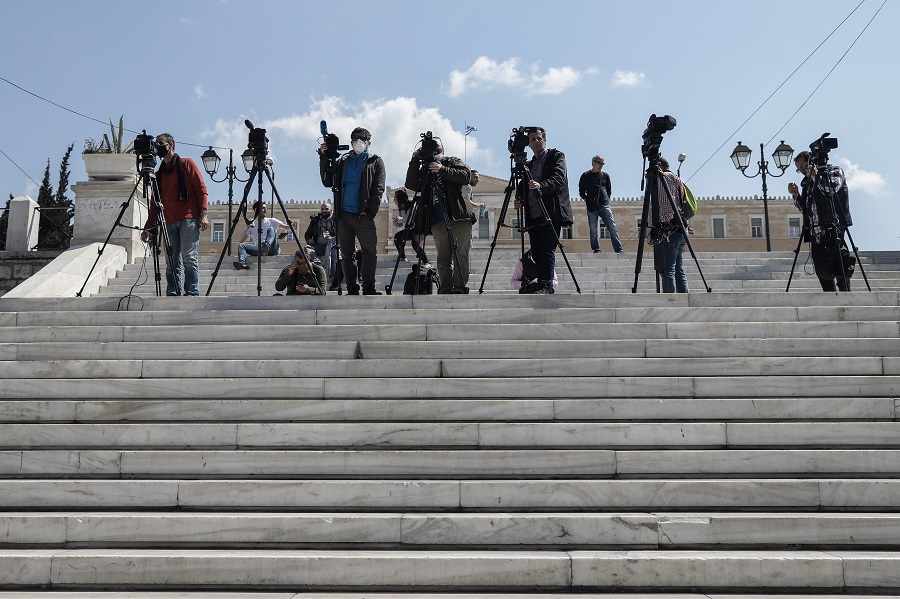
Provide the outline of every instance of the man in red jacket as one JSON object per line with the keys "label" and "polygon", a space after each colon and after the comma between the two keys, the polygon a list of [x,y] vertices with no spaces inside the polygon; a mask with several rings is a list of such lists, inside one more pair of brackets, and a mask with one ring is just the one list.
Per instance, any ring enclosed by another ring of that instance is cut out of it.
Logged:
{"label": "man in red jacket", "polygon": [[[201,171],[192,159],[180,157],[175,151],[175,141],[171,134],[164,133],[156,137],[156,153],[163,160],[156,174],[172,256],[171,264],[166,265],[167,295],[199,295],[199,250],[200,232],[208,229],[208,193]],[[156,216],[151,208],[149,217],[140,238],[146,243],[150,238],[148,228],[156,226]]]}

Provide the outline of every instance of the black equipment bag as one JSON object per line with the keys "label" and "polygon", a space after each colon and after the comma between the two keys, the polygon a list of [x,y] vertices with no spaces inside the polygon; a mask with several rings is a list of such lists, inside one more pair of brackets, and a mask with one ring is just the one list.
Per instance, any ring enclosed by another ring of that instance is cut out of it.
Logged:
{"label": "black equipment bag", "polygon": [[[435,287],[438,287],[438,279],[434,268],[426,268],[423,273],[419,275],[419,283],[418,294],[433,294]],[[418,272],[418,264],[413,266],[413,271],[409,273],[404,284],[403,295],[416,295],[416,276]]]}

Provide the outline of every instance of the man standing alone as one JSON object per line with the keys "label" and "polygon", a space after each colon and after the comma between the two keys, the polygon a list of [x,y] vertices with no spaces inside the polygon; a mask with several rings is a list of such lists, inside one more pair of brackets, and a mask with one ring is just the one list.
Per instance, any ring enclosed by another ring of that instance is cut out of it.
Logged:
{"label": "man standing alone", "polygon": [[592,169],[583,173],[579,181],[579,194],[586,204],[590,235],[590,244],[594,253],[601,253],[598,232],[598,218],[602,220],[609,234],[614,250],[617,254],[624,251],[618,233],[615,221],[609,204],[611,196],[611,183],[609,175],[602,170],[605,162],[602,156],[597,155],[592,158]]}

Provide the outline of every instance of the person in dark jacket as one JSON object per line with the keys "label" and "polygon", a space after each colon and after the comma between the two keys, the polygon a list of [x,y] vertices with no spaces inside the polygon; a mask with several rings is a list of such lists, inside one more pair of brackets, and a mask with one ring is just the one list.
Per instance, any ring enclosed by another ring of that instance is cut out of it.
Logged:
{"label": "person in dark jacket", "polygon": [[614,251],[618,254],[623,252],[623,248],[609,203],[611,198],[611,181],[609,175],[602,170],[605,163],[604,157],[596,154],[592,159],[592,168],[582,174],[579,180],[579,195],[585,202],[589,226],[590,240],[591,247],[594,253],[601,253],[598,231],[598,220],[602,220],[608,232]]}
{"label": "person in dark jacket", "polygon": [[[405,185],[408,189],[425,193],[424,201],[431,211],[431,232],[437,253],[436,264],[440,286],[437,293],[468,293],[467,285],[470,273],[470,253],[473,225],[477,220],[469,199],[467,186],[471,179],[470,168],[458,157],[444,156],[441,142],[436,140],[437,146],[435,158],[426,166],[428,173],[437,173],[438,179],[426,187],[426,182],[421,180],[420,159],[418,149],[413,155],[408,167]],[[444,203],[434,194],[438,185],[450,214],[445,214]],[[454,240],[457,246],[458,270],[455,263],[452,247]],[[452,241],[445,222],[449,222],[453,237]]]}
{"label": "person in dark jacket", "polygon": [[565,155],[557,149],[548,149],[545,131],[542,127],[536,127],[529,132],[529,146],[533,152],[532,160],[525,163],[531,174],[531,180],[523,182],[517,191],[515,205],[516,209],[523,208],[525,225],[528,229],[531,251],[537,265],[538,285],[537,293],[554,293],[553,278],[555,271],[555,252],[562,227],[573,223],[569,191]]}
{"label": "person in dark jacket", "polygon": [[362,250],[361,272],[363,284],[362,289],[364,295],[381,295],[375,288],[375,278],[377,263],[377,237],[374,219],[379,209],[385,186],[385,169],[382,157],[368,152],[372,137],[367,129],[356,127],[351,134],[352,151],[342,154],[333,164],[327,157],[327,146],[323,143],[320,147],[320,174],[323,185],[333,189],[335,209],[338,218],[337,227],[338,242],[341,248],[341,264],[348,286],[348,295],[359,295],[360,289],[356,282],[358,273],[354,252],[357,240]]}
{"label": "person in dark jacket", "polygon": [[[297,249],[293,261],[281,271],[280,275],[275,284],[275,289],[280,292],[286,290],[286,295],[320,295],[319,288],[325,293],[326,277],[324,268],[311,260],[308,264],[302,249]],[[311,264],[313,270],[308,269]]]}
{"label": "person in dark jacket", "polygon": [[842,234],[853,223],[849,208],[849,194],[843,170],[836,166],[826,165],[827,172],[817,174],[817,168],[810,164],[810,152],[802,151],[794,159],[798,172],[804,175],[799,189],[795,183],[789,183],[788,188],[796,205],[803,215],[803,237],[809,242],[816,275],[824,291],[850,291],[850,280],[855,270],[856,258],[850,254]]}

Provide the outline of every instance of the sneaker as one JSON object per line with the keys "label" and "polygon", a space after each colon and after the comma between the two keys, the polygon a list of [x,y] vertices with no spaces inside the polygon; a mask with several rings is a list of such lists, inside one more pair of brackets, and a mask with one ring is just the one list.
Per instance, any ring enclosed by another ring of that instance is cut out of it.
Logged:
{"label": "sneaker", "polygon": [[249,266],[246,262],[242,262],[237,260],[233,262],[233,264],[234,268],[238,270],[249,270]]}
{"label": "sneaker", "polygon": [[359,285],[351,284],[352,285],[348,285],[347,291],[347,295],[360,295],[360,287]]}
{"label": "sneaker", "polygon": [[619,250],[614,253],[618,254],[623,254],[624,252],[623,248],[622,250]]}
{"label": "sneaker", "polygon": [[601,250],[600,249],[597,249],[593,250],[593,253],[601,253]]}
{"label": "sneaker", "polygon": [[376,289],[374,284],[364,284],[362,288],[362,295],[381,295],[383,294]]}
{"label": "sneaker", "polygon": [[268,255],[270,250],[270,246],[268,242],[264,242],[260,244],[260,253],[263,255]]}

